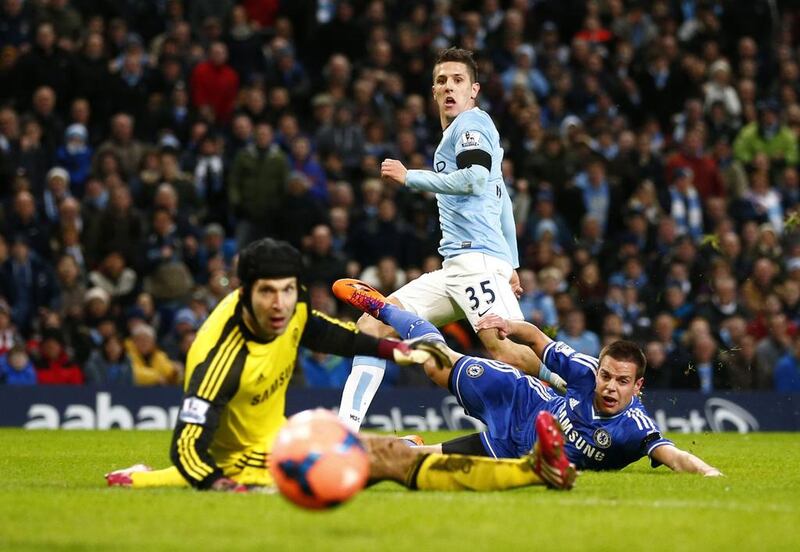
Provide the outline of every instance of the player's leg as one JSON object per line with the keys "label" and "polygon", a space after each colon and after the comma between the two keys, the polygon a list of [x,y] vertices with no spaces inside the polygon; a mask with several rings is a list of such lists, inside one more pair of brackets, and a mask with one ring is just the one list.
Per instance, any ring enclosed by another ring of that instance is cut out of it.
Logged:
{"label": "player's leg", "polygon": [[[506,262],[481,253],[472,253],[458,256],[446,263],[446,283],[448,292],[464,312],[473,329],[482,317],[491,313],[506,319],[517,320],[525,319],[509,282],[512,272],[511,266]],[[545,368],[540,372],[543,365],[530,347],[516,343],[508,339],[499,339],[496,329],[475,331],[490,356],[550,383],[563,392],[566,386],[563,379]]]}
{"label": "player's leg", "polygon": [[158,470],[154,470],[142,464],[138,464],[129,468],[114,471],[104,475],[109,486],[118,486],[136,488],[173,487],[188,487],[189,485],[185,478],[181,474],[176,467],[172,466],[168,468]]}
{"label": "player's leg", "polygon": [[[353,359],[351,371],[344,385],[338,416],[351,430],[358,431],[369,407],[382,381],[386,367],[386,360],[378,358],[360,355],[355,355]],[[366,313],[359,318],[357,325],[360,331],[378,337],[387,337],[393,334],[392,328]],[[386,298],[379,294],[377,301],[388,303],[399,303],[395,298]]]}
{"label": "player's leg", "polygon": [[[484,457],[455,454],[426,453],[418,449],[405,446],[396,439],[390,437],[368,436],[360,436],[367,449],[370,460],[370,481],[375,482],[389,480],[397,482],[410,489],[421,490],[460,491],[466,490],[479,491],[497,491],[545,483],[533,469],[536,459],[535,455],[519,459],[493,459]],[[561,488],[570,488],[573,481],[569,482]]]}
{"label": "player's leg", "polygon": [[[415,313],[424,305],[433,316],[444,310],[452,314],[452,303],[443,291],[444,287],[440,275],[435,272],[424,275],[406,285],[394,295],[387,298],[366,284],[352,279],[339,280],[334,285],[334,294],[340,299],[368,312],[358,320],[358,326],[361,332],[382,337],[394,334],[392,327],[370,315],[388,303]],[[363,356],[356,356],[353,360],[351,372],[344,386],[338,417],[352,430],[357,431],[361,424],[382,380],[386,365],[386,360]]]}

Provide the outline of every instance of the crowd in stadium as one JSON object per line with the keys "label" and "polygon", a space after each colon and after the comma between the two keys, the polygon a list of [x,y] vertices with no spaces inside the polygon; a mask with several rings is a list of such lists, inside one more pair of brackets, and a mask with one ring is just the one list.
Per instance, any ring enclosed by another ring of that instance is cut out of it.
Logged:
{"label": "crowd in stadium", "polygon": [[[174,385],[180,383],[186,351],[211,308],[237,286],[234,267],[237,248],[264,235],[285,239],[303,251],[312,306],[324,312],[353,317],[330,294],[330,282],[342,277],[360,277],[388,294],[410,279],[440,266],[436,200],[384,182],[378,176],[383,158],[400,159],[408,168],[428,168],[442,132],[430,92],[432,63],[439,49],[455,44],[474,51],[479,65],[480,105],[497,123],[506,156],[502,167],[517,222],[523,314],[581,352],[596,356],[603,345],[624,336],[641,343],[648,357],[647,388],[799,390],[800,356],[800,177],[798,173],[800,125],[800,17],[779,2],[703,0],[449,0],[391,1],[168,0],[161,2],[85,0],[2,0],[0,18],[0,380],[8,384],[83,384]],[[341,387],[350,360],[301,351],[302,385]],[[457,325],[444,329],[459,349],[468,351],[477,341]],[[405,370],[394,374],[399,384],[419,382]]]}

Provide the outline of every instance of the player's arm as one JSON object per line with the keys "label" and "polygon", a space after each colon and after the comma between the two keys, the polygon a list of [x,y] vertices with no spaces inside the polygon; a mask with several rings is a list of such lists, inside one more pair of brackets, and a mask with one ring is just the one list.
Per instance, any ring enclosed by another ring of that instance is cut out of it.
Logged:
{"label": "player's arm", "polygon": [[665,444],[656,448],[650,453],[650,457],[657,462],[666,465],[674,471],[681,472],[697,473],[709,477],[714,477],[723,475],[719,470],[707,464],[695,455],[669,444]]}
{"label": "player's arm", "polygon": [[389,339],[380,339],[360,332],[354,323],[342,321],[312,309],[299,344],[315,351],[347,357],[358,355],[371,356],[394,361],[400,364],[422,364],[430,357],[429,353],[419,350],[412,350],[405,342]]}
{"label": "player's arm", "polygon": [[[476,164],[462,167],[459,162],[459,169],[448,174],[444,174],[426,170],[407,170],[399,160],[387,159],[382,162],[381,169],[381,176],[386,179],[392,180],[416,190],[452,195],[480,195],[485,189],[489,179],[489,170],[484,165]],[[470,159],[462,160],[467,163]],[[489,165],[492,158],[489,156]]]}
{"label": "player's arm", "polygon": [[477,329],[497,329],[500,339],[510,338],[514,341],[529,346],[539,358],[543,359],[545,349],[549,345],[554,342],[536,326],[525,321],[515,320],[507,320],[495,314],[490,314],[480,320]]}
{"label": "player's arm", "polygon": [[558,341],[554,341],[545,334],[536,326],[525,321],[515,320],[506,320],[494,314],[482,318],[477,326],[478,330],[495,328],[498,332],[498,336],[502,339],[509,337],[519,343],[529,346],[541,361],[538,378],[551,382],[551,371],[567,382],[573,388],[580,388],[584,392],[590,392],[594,390],[598,360],[588,355],[578,353],[566,344]]}
{"label": "player's arm", "polygon": [[235,328],[222,334],[204,360],[193,370],[191,378],[187,385],[177,423],[173,435],[171,450],[171,459],[188,483],[197,489],[227,489],[226,484],[230,482],[210,454],[209,449],[223,410],[238,389],[239,381],[247,356],[247,349],[244,338],[239,330]]}
{"label": "player's arm", "polygon": [[501,190],[502,197],[501,224],[502,233],[508,245],[512,261],[512,267],[515,269],[519,267],[519,258],[517,240],[516,226],[513,214],[513,207],[509,195],[503,190]]}

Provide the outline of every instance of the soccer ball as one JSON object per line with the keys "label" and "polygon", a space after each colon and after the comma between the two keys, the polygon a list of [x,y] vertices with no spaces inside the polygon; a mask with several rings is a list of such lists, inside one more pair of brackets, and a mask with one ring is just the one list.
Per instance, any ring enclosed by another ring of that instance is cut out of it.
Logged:
{"label": "soccer ball", "polygon": [[369,472],[368,456],[364,447],[356,435],[348,429],[331,412],[321,409],[303,411],[290,418],[277,435],[269,460],[270,469],[278,488],[284,497],[299,506],[310,509],[324,509],[336,506],[351,498],[365,486]]}

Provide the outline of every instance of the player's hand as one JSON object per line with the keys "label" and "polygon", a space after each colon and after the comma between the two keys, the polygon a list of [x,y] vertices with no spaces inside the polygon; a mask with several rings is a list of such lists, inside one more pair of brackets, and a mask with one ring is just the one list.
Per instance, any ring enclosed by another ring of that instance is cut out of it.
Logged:
{"label": "player's hand", "polygon": [[713,467],[708,470],[706,470],[703,474],[704,477],[724,477],[724,475],[721,471]]}
{"label": "player's hand", "polygon": [[518,300],[522,296],[524,289],[522,288],[519,276],[517,270],[513,270],[510,280],[510,283],[512,290],[517,298]]}
{"label": "player's hand", "polygon": [[405,185],[408,170],[406,168],[400,161],[392,159],[385,159],[381,164],[381,178],[390,181],[397,183],[401,185]]}
{"label": "player's hand", "polygon": [[226,492],[243,493],[249,492],[248,491],[247,487],[227,477],[222,477],[214,482],[211,486],[210,489],[214,491]]}
{"label": "player's hand", "polygon": [[405,342],[399,342],[393,351],[393,357],[395,362],[400,365],[408,365],[423,364],[432,358],[431,357],[430,353],[424,350],[414,349],[408,344],[410,343],[403,341]]}
{"label": "player's hand", "polygon": [[496,314],[489,314],[481,318],[476,327],[477,331],[488,329],[496,329],[499,340],[505,339],[511,331],[511,328],[509,322]]}

